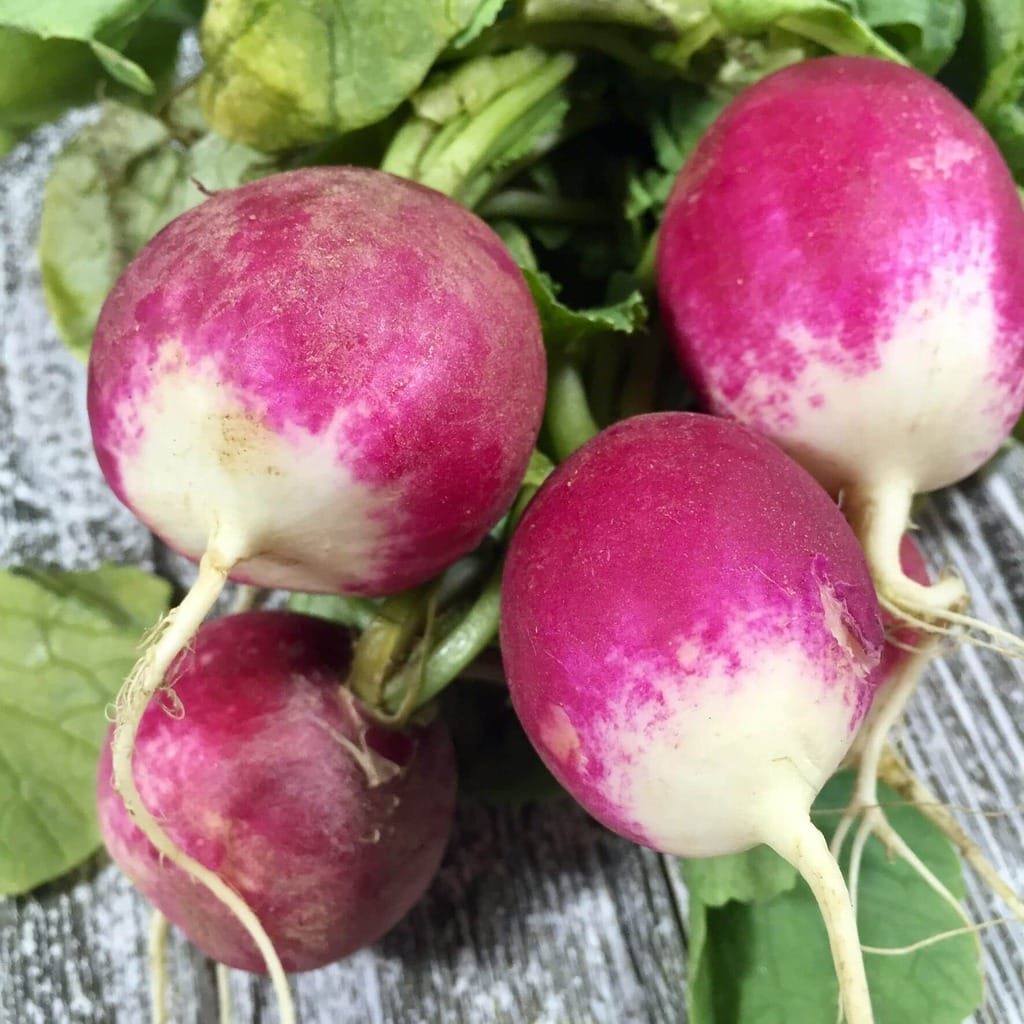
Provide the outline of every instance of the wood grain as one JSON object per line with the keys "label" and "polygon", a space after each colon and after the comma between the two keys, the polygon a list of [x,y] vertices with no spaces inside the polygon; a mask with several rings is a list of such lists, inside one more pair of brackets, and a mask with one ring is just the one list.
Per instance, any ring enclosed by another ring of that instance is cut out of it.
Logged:
{"label": "wood grain", "polygon": [[[329,968],[295,979],[300,1011],[306,1024],[451,1022],[455,1024],[607,1024],[684,1021],[685,894],[673,863],[609,835],[566,800],[543,806],[503,811],[464,802],[444,869],[424,902],[379,946]],[[86,113],[38,133],[0,164],[0,294],[0,562],[86,568],[107,559],[151,564],[152,540],[105,488],[91,454],[84,408],[84,370],[61,348],[46,317],[34,252],[42,187],[49,162]],[[145,960],[146,906],[114,868],[101,859],[26,898],[0,901],[0,1021],[4,1024],[136,1024],[148,1018],[148,990]],[[960,817],[1018,891],[1024,883],[1024,667],[986,651],[963,647],[936,664],[912,709],[904,741],[909,760],[945,801],[971,809]],[[951,563],[964,573],[975,599],[976,615],[1024,632],[1024,450],[1001,457],[990,471],[925,503],[920,516],[923,540],[936,565]],[[1024,927],[1012,924],[985,933],[989,1019],[1005,1024],[1024,1021]],[[207,1024],[217,1018],[214,976],[209,964],[175,937],[169,963],[174,1021]],[[255,1024],[277,1019],[262,981],[234,972],[232,986],[237,1021]],[[998,917],[1004,909],[970,877],[968,907],[978,921]]]}

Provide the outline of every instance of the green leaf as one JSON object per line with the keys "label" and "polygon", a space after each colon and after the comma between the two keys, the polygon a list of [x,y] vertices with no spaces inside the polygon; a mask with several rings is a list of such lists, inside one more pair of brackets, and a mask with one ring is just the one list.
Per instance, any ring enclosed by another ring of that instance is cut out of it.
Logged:
{"label": "green leaf", "polygon": [[526,0],[523,4],[523,17],[533,22],[599,21],[631,26],[674,35],[685,33],[710,15],[712,6],[711,0],[619,0]]}
{"label": "green leaf", "polygon": [[633,173],[630,177],[625,212],[627,217],[643,232],[640,222],[643,217],[651,217],[655,223],[659,221],[678,172],[700,138],[718,116],[728,99],[726,93],[709,94],[684,83],[660,90],[659,94],[641,100],[657,163]]}
{"label": "green leaf", "polygon": [[[155,91],[153,81],[144,69],[118,51],[129,38],[132,27],[152,5],[153,0],[75,0],[74,4],[62,0],[0,0],[0,27],[16,30],[46,40],[78,41],[89,45],[100,61],[116,80],[146,95]],[[47,59],[52,60],[58,55],[47,52]]]}
{"label": "green leaf", "polygon": [[975,112],[989,130],[1018,180],[1024,180],[1024,21],[1024,5],[1018,0],[967,0],[967,21],[962,42],[942,79],[966,102],[973,105]]}
{"label": "green leaf", "polygon": [[964,29],[965,11],[963,0],[855,0],[854,10],[865,23],[886,38],[913,64],[929,74],[934,74],[949,60]]}
{"label": "green leaf", "polygon": [[92,96],[95,82],[100,76],[100,68],[96,58],[87,44],[58,39],[46,40],[19,30],[0,26],[0,130],[7,132],[13,143],[40,124],[57,117],[68,107],[88,101]]}
{"label": "green leaf", "polygon": [[807,39],[835,53],[872,55],[903,62],[904,58],[865,22],[850,12],[845,5],[827,0],[713,0],[713,12],[726,31],[746,35],[756,35],[772,29],[779,29]]}
{"label": "green leaf", "polygon": [[31,32],[43,38],[53,37],[89,41],[120,30],[134,22],[152,6],[154,0],[75,0],[74,4],[63,0],[0,0],[0,23]]}
{"label": "green leaf", "polygon": [[94,102],[102,95],[141,104],[141,93],[149,97],[148,103],[158,103],[173,83],[179,38],[188,22],[186,11],[174,8],[169,0],[159,0],[138,22],[114,32],[116,39],[97,39],[82,40],[53,36],[45,38],[32,31],[3,26],[0,17],[0,137],[6,136],[12,144],[42,123],[56,119],[68,108]]}
{"label": "green leaf", "polygon": [[371,124],[387,116],[420,85],[438,54],[479,15],[480,0],[391,0],[386,4],[370,0],[211,0],[202,21],[201,40],[207,66],[201,79],[201,101],[210,127],[228,138],[273,152],[313,143]]}
{"label": "green leaf", "polygon": [[962,42],[952,63],[965,66],[955,68],[957,92],[969,103],[975,104],[982,119],[986,116],[987,110],[1019,98],[1021,90],[1005,87],[1012,77],[1006,70],[1024,58],[1024,6],[1017,0],[966,0],[966,24]]}
{"label": "green leaf", "polygon": [[494,24],[505,5],[505,0],[480,0],[477,10],[467,22],[465,28],[456,35],[450,42],[451,47],[457,50],[466,46]]}
{"label": "green leaf", "polygon": [[577,64],[574,57],[565,53],[549,54],[532,46],[495,56],[485,56],[468,60],[451,71],[434,76],[412,99],[413,115],[395,136],[381,166],[389,172],[404,176],[448,194],[470,207],[474,207],[502,181],[516,174],[519,164],[532,162],[554,145],[569,105],[563,86]]}
{"label": "green leaf", "polygon": [[718,907],[733,901],[744,903],[768,900],[793,889],[798,879],[797,871],[770,848],[761,846],[743,853],[719,857],[684,860],[682,866],[685,883],[692,899],[696,897],[705,907]]}
{"label": "green leaf", "polygon": [[557,298],[557,286],[549,276],[528,266],[521,267],[539,312],[546,345],[549,349],[571,355],[579,352],[584,344],[596,337],[611,333],[630,335],[642,328],[647,320],[647,306],[639,291],[633,291],[622,300],[602,307],[574,311]]}
{"label": "green leaf", "polygon": [[205,199],[205,192],[233,186],[275,170],[267,156],[212,135],[204,136],[186,150],[176,143],[165,123],[125,104],[106,103],[101,120],[80,132],[57,157],[46,185],[39,242],[44,294],[52,317],[67,346],[83,360],[87,356],[101,305],[127,262],[166,222]]}
{"label": "green leaf", "polygon": [[1011,171],[1019,182],[1024,180],[1024,108],[1018,105],[1006,103],[992,111],[986,120],[987,127],[1002,152]]}
{"label": "green leaf", "polygon": [[96,774],[99,752],[107,726],[105,711],[133,664],[141,634],[154,623],[167,606],[170,590],[168,583],[138,569],[109,567],[86,573],[0,572],[0,894],[18,894],[59,876],[88,857],[100,843],[95,811]]}
{"label": "green leaf", "polygon": [[[801,881],[792,889],[774,898],[753,903],[729,902],[716,908],[703,901],[700,890],[690,892],[690,956],[688,996],[691,1024],[815,1024],[835,1020],[838,990],[823,923],[808,886]],[[981,1003],[982,978],[973,936],[961,935],[897,957],[864,953],[877,1024],[960,1024]],[[859,924],[862,943],[879,948],[901,947],[962,926],[959,916],[902,860],[889,861],[879,841],[870,839],[865,849],[859,892]],[[942,882],[959,898],[964,892],[958,857],[948,841],[912,807],[898,806],[899,796],[882,787],[881,801],[895,804],[886,811],[894,827]],[[828,783],[815,805],[822,810],[845,806],[852,788],[852,773],[844,773]],[[836,813],[819,813],[814,820],[829,838],[839,817]],[[691,861],[685,869],[690,879]]]}
{"label": "green leaf", "polygon": [[148,95],[155,92],[155,85],[144,69],[113,48],[97,41],[90,42],[91,48],[107,72],[118,82],[140,93]]}

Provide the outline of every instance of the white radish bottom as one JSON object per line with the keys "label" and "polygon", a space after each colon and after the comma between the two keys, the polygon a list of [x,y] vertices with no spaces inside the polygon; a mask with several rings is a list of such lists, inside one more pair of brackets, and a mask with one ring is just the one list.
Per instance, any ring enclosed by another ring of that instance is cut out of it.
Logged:
{"label": "white radish bottom", "polygon": [[[263,957],[276,995],[282,1024],[296,1024],[296,1014],[284,969],[267,933],[250,907],[223,879],[177,847],[146,807],[135,784],[132,762],[139,725],[151,699],[164,684],[167,671],[178,654],[187,647],[222,592],[232,569],[247,553],[244,544],[213,538],[201,560],[197,579],[184,599],[151,632],[140,657],[117,697],[115,727],[111,745],[114,785],[132,819],[151,844],[169,861],[211,892],[234,914],[250,936]],[[155,979],[154,1014],[156,1019],[158,993],[162,1004],[164,985],[158,972]],[[154,922],[154,936],[158,937],[160,925]],[[162,939],[157,938],[153,947],[160,950]]]}

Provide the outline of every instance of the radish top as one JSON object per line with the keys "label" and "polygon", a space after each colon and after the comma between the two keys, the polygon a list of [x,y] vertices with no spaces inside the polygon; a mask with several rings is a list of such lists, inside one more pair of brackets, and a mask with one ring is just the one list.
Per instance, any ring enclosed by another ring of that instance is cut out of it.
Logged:
{"label": "radish top", "polygon": [[103,308],[90,360],[89,408],[97,456],[114,492],[170,545],[197,559],[212,531],[227,526],[240,536],[236,578],[306,590],[394,591],[424,580],[473,547],[509,505],[525,469],[543,410],[545,365],[538,317],[523,277],[496,234],[474,215],[439,193],[378,171],[355,168],[318,168],[277,175],[214,196],[163,228],[122,275]]}
{"label": "radish top", "polygon": [[658,294],[681,362],[712,410],[742,419],[778,440],[831,488],[908,481],[912,491],[930,490],[961,479],[988,458],[1005,437],[1024,405],[1024,211],[1005,163],[980,123],[946,90],[916,70],[869,57],[830,57],[800,63],[767,77],[735,99],[708,131],[681,172],[667,207],[658,251]]}

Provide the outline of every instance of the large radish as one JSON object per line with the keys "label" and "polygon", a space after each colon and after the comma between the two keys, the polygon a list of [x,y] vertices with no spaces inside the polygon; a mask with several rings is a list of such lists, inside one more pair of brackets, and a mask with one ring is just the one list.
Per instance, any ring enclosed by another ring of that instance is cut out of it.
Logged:
{"label": "large radish", "polygon": [[958,578],[923,586],[901,573],[898,551],[913,495],[959,481],[982,465],[1002,443],[1024,407],[1024,211],[1007,167],[980,123],[946,89],[916,70],[867,57],[829,57],[797,64],[767,77],[735,99],[706,133],[678,177],[665,213],[657,256],[658,292],[674,348],[709,409],[747,422],[783,446],[833,492],[838,493],[865,549],[884,604],[901,614],[953,622],[965,592]]}
{"label": "large radish", "polygon": [[841,872],[809,815],[815,796],[840,763],[871,703],[882,645],[881,615],[863,553],[838,507],[808,474],[768,441],[736,422],[695,414],[666,412],[621,421],[595,437],[553,472],[528,509],[510,545],[503,582],[501,642],[513,703],[534,745],[555,776],[595,817],[624,836],[664,852],[693,858],[732,853],[766,842],[793,864],[810,884],[826,919],[848,1024],[865,1024],[873,1019],[853,910]]}

